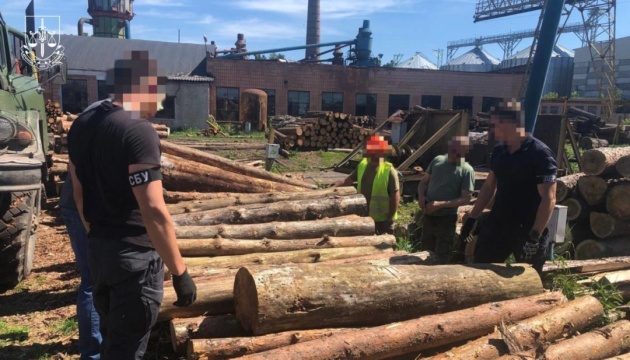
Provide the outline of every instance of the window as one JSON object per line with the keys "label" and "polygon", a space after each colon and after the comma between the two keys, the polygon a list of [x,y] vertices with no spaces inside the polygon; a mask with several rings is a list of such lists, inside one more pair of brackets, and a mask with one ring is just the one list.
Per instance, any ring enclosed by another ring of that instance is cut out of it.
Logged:
{"label": "window", "polygon": [[166,95],[162,102],[162,110],[158,111],[155,115],[155,118],[171,119],[175,119],[175,100],[176,96],[170,96]]}
{"label": "window", "polygon": [[288,91],[288,109],[287,114],[293,116],[299,116],[307,114],[309,110],[310,106],[310,93],[306,91]]}
{"label": "window", "polygon": [[470,114],[472,114],[472,111],[473,97],[469,96],[454,96],[453,99],[453,110],[465,110]]}
{"label": "window", "polygon": [[270,116],[275,116],[276,114],[276,105],[275,90],[263,90],[267,95],[267,115]]}
{"label": "window", "polygon": [[97,80],[97,90],[98,100],[103,100],[108,98],[110,94],[108,92],[105,80]]}
{"label": "window", "polygon": [[539,113],[543,114],[547,114],[548,109],[547,106],[542,106],[541,108],[541,112]]}
{"label": "window", "polygon": [[235,122],[239,120],[239,88],[226,88],[218,87],[216,96],[217,120],[226,121],[231,121]]}
{"label": "window", "polygon": [[377,99],[376,94],[356,94],[356,101],[355,116],[376,116],[376,101]]}
{"label": "window", "polygon": [[588,112],[593,114],[597,114],[597,106],[593,105],[589,106],[588,106],[587,110]]}
{"label": "window", "polygon": [[576,106],[576,108],[580,110],[584,110],[584,106]]}
{"label": "window", "polygon": [[441,109],[441,96],[439,95],[422,95],[421,98],[421,106],[425,108],[429,108],[438,110]]}
{"label": "window", "polygon": [[483,112],[487,112],[491,111],[493,107],[497,107],[503,102],[503,98],[491,97],[483,97],[482,100],[482,107],[481,111]]}
{"label": "window", "polygon": [[557,106],[550,106],[550,110],[549,113],[552,114],[559,114],[559,107]]}
{"label": "window", "polygon": [[81,113],[88,105],[87,80],[67,79],[66,84],[62,85],[62,107],[64,112],[69,112],[75,114]]}
{"label": "window", "polygon": [[410,97],[409,95],[399,95],[393,94],[389,96],[388,117],[394,113],[399,110],[407,111],[409,109]]}
{"label": "window", "polygon": [[333,92],[322,92],[322,98],[321,111],[329,111],[341,113],[343,112],[343,93]]}

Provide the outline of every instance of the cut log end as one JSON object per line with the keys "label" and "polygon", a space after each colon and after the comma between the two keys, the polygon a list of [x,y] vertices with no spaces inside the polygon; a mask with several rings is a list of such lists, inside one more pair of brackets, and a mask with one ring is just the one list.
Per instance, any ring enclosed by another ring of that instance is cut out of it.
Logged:
{"label": "cut log end", "polygon": [[606,156],[602,152],[595,150],[588,150],[583,154],[582,159],[582,169],[586,174],[591,175],[599,175],[605,171],[606,165]]}
{"label": "cut log end", "polygon": [[590,223],[591,229],[596,236],[600,238],[604,238],[608,237],[612,234],[614,230],[615,222],[613,218],[609,214],[603,213],[594,212],[590,214]]}
{"label": "cut log end", "polygon": [[238,320],[243,328],[247,331],[252,332],[254,324],[258,323],[258,294],[256,288],[256,283],[252,275],[249,270],[245,268],[241,268],[237,273],[235,278],[234,289],[235,293],[243,294],[243,296],[236,297],[234,300],[235,309],[239,309],[236,312]]}
{"label": "cut log end", "polygon": [[617,172],[622,176],[625,177],[630,177],[630,155],[626,155],[626,156],[621,157],[617,162],[615,167]]}
{"label": "cut log end", "polygon": [[605,179],[595,176],[583,176],[578,181],[578,192],[587,203],[588,205],[593,206],[602,203],[604,200],[608,185]]}

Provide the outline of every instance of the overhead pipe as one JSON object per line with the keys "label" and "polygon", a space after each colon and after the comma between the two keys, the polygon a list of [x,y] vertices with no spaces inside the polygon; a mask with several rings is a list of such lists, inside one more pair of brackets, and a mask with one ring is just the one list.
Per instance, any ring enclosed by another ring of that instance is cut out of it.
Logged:
{"label": "overhead pipe", "polygon": [[538,40],[527,85],[524,101],[525,131],[529,133],[533,133],[536,123],[544,86],[553,50],[555,43],[564,5],[565,0],[546,0],[547,3],[541,26]]}
{"label": "overhead pipe", "polygon": [[348,44],[355,44],[358,39],[351,39],[353,40],[339,41],[335,42],[305,45],[281,48],[265,50],[255,51],[251,51],[240,53],[232,53],[221,56],[221,58],[233,58],[254,55],[272,53],[304,49],[321,47],[341,45]]}
{"label": "overhead pipe", "polygon": [[78,20],[77,27],[79,37],[84,35],[84,31],[83,29],[84,23],[88,23],[88,24],[92,25],[92,19],[83,17]]}

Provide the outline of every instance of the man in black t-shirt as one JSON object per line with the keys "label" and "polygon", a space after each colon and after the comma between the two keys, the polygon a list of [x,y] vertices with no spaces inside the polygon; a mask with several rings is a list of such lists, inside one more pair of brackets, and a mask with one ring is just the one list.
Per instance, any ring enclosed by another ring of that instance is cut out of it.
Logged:
{"label": "man in black t-shirt", "polygon": [[189,306],[196,299],[196,286],[188,274],[177,246],[173,224],[163,198],[160,168],[160,143],[156,132],[149,122],[142,119],[155,113],[163,85],[157,75],[155,60],[149,60],[147,52],[132,52],[131,59],[119,60],[108,74],[108,85],[115,98],[91,104],[74,122],[68,135],[70,166],[76,204],[89,236],[88,252],[90,269],[92,273],[94,303],[101,319],[102,344],[101,351],[102,359],[139,359],[143,357],[152,327],[156,321],[159,308],[163,298],[164,262],[173,274],[173,284],[178,298],[175,306]]}
{"label": "man in black t-shirt", "polygon": [[546,258],[549,241],[547,226],[555,205],[555,197],[557,168],[554,154],[545,144],[525,132],[519,103],[514,101],[501,108],[492,110],[490,114],[491,131],[498,142],[492,153],[490,171],[473,209],[461,230],[461,239],[470,239],[470,234],[476,223],[476,219],[491,201],[494,195],[495,200],[491,211],[480,230],[474,254],[475,263],[503,263],[513,253],[517,262],[530,263],[540,273]]}

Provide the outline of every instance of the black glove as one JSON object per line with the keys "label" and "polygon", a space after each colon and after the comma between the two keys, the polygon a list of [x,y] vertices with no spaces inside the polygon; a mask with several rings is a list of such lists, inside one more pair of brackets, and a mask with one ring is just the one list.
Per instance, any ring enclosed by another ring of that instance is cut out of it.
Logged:
{"label": "black glove", "polygon": [[186,269],[182,275],[178,276],[173,274],[173,286],[177,295],[177,300],[173,305],[182,307],[191,305],[196,299],[196,286]]}
{"label": "black glove", "polygon": [[523,258],[526,262],[530,260],[537,254],[539,246],[540,234],[532,230],[528,236],[523,246]]}
{"label": "black glove", "polygon": [[473,231],[476,227],[477,223],[477,219],[469,217],[468,217],[464,223],[460,231],[460,240],[466,243],[468,243],[472,241],[472,233]]}

